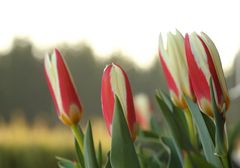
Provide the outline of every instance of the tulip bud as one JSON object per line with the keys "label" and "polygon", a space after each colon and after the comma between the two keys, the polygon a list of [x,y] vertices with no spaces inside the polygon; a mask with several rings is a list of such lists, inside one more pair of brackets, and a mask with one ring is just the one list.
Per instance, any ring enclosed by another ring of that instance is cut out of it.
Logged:
{"label": "tulip bud", "polygon": [[186,34],[185,40],[185,44],[186,54],[189,70],[189,75],[192,83],[193,89],[197,99],[198,104],[201,110],[209,116],[213,116],[212,102],[211,98],[210,87],[210,78],[212,78],[213,84],[214,96],[216,100],[217,105],[220,111],[226,111],[229,106],[229,98],[226,83],[224,76],[220,59],[218,52],[214,44],[210,38],[205,34],[201,32],[201,36],[197,35],[195,32],[190,35]]}
{"label": "tulip bud", "polygon": [[152,105],[148,96],[142,93],[137,95],[134,98],[134,104],[136,112],[136,120],[138,124],[139,124],[141,128],[145,129],[149,129],[150,127],[151,116],[153,111]]}
{"label": "tulip bud", "polygon": [[52,55],[48,55],[45,57],[44,64],[45,75],[46,77],[49,89],[55,105],[59,119],[66,125],[70,125],[69,126],[77,124],[79,121],[83,112],[81,104],[79,99],[74,85],[70,74],[66,65],[60,53],[57,49],[55,49]]}
{"label": "tulip bud", "polygon": [[109,64],[104,70],[102,78],[101,98],[103,115],[106,123],[109,134],[111,135],[112,131],[112,122],[114,110],[115,102],[115,96],[117,96],[120,102],[127,121],[130,132],[133,139],[135,138],[135,129],[134,127],[136,119],[135,118],[135,111],[133,101],[132,93],[130,85],[128,78],[126,74],[120,66],[115,64]]}
{"label": "tulip bud", "polygon": [[165,75],[172,100],[176,106],[183,108],[187,107],[186,106],[186,103],[183,96],[184,94],[188,96],[193,100],[195,100],[195,98],[190,81],[188,74],[188,68],[186,59],[185,54],[184,43],[184,39],[180,32],[176,30],[176,34],[168,33],[167,36],[167,46],[166,50],[164,47],[163,40],[161,35],[160,33],[159,44],[159,50],[160,60],[162,65],[163,71]]}

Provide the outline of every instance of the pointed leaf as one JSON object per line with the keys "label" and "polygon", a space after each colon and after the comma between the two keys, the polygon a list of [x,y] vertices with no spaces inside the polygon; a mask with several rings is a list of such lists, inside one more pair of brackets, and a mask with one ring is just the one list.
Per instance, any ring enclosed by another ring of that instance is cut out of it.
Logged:
{"label": "pointed leaf", "polygon": [[197,105],[198,104],[196,104],[189,99],[191,98],[185,97],[187,103],[190,111],[191,111],[192,115],[193,118],[196,124],[197,129],[198,133],[203,149],[204,154],[207,160],[208,161],[217,167],[222,167],[222,165],[219,159],[214,153],[215,153],[215,149],[214,144],[203,117]]}
{"label": "pointed leaf", "polygon": [[84,158],[82,153],[80,149],[80,147],[76,139],[74,139],[75,149],[78,163],[80,164],[80,168],[83,168],[84,166]]}
{"label": "pointed leaf", "polygon": [[186,112],[184,111],[173,104],[173,101],[172,103],[170,96],[165,93],[159,90],[158,92],[161,98],[168,106],[171,112],[174,113],[174,117],[178,122],[183,130],[184,132],[188,132],[188,126],[184,113]]}
{"label": "pointed leaf", "polygon": [[91,123],[89,121],[88,124],[86,132],[84,139],[84,159],[86,168],[98,168],[98,167],[95,151],[93,140],[92,133]]}
{"label": "pointed leaf", "polygon": [[165,99],[161,99],[161,98],[158,93],[158,95],[156,97],[158,103],[161,109],[161,111],[169,126],[173,137],[176,142],[176,143],[180,149],[190,149],[192,148],[188,137],[188,131],[184,129],[184,125],[183,127],[179,121],[179,118],[175,117],[177,116],[181,115],[176,113],[183,113],[182,111],[176,110],[177,109],[172,107],[173,111],[175,109],[174,113],[170,108],[169,110],[169,105],[166,104],[164,100],[167,100]]}
{"label": "pointed leaf", "polygon": [[112,167],[117,168],[138,168],[140,167],[138,159],[135,150],[128,127],[127,123],[125,119],[121,105],[117,96],[115,96],[115,105],[113,121],[112,128],[112,142],[110,156],[111,163]]}
{"label": "pointed leaf", "polygon": [[100,141],[98,147],[97,156],[98,166],[101,167],[102,167],[102,148],[101,143]]}

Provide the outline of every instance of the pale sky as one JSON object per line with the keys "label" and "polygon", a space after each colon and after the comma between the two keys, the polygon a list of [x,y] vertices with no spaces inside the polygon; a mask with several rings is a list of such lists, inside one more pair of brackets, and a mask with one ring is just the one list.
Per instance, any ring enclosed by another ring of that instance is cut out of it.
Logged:
{"label": "pale sky", "polygon": [[240,48],[240,0],[201,0],[197,1],[191,0],[160,0],[156,1],[130,0],[56,0],[0,0],[0,51],[5,51],[10,47],[14,37],[26,37],[30,39],[36,47],[43,49],[49,46],[53,47],[62,42],[67,42],[73,44],[84,41],[91,45],[98,56],[109,55],[115,51],[119,51],[128,55],[141,67],[146,67],[150,65],[157,53],[158,41],[159,32],[166,32],[174,30],[176,28],[183,33],[195,31],[199,32],[202,31],[208,34],[214,41],[220,53],[224,68],[227,69],[231,66],[234,57]]}

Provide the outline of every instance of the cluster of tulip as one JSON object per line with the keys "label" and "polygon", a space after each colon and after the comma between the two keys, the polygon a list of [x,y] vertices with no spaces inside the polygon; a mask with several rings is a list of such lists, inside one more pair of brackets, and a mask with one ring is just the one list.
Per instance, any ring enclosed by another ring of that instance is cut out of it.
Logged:
{"label": "cluster of tulip", "polygon": [[[50,91],[56,108],[59,119],[66,125],[71,127],[75,140],[75,144],[77,156],[77,161],[73,162],[62,158],[58,158],[60,168],[68,168],[72,167],[79,168],[98,168],[103,167],[107,168],[114,167],[112,168],[183,167],[189,168],[196,167],[221,167],[226,168],[231,166],[226,138],[225,123],[225,113],[229,106],[229,97],[223,72],[218,52],[215,46],[209,37],[203,33],[199,35],[195,33],[183,37],[177,30],[175,34],[167,33],[167,47],[165,50],[161,34],[159,41],[159,50],[160,60],[168,85],[170,96],[158,90],[156,98],[162,113],[167,122],[169,130],[164,132],[171,132],[170,136],[163,133],[157,122],[148,112],[152,111],[150,106],[143,106],[143,102],[139,101],[140,105],[135,108],[130,83],[124,70],[118,65],[113,63],[106,66],[103,73],[101,92],[102,111],[108,131],[112,138],[111,144],[111,148],[106,159],[106,163],[103,165],[103,159],[101,145],[96,152],[93,142],[91,126],[90,121],[84,133],[78,124],[82,116],[83,108],[77,93],[70,74],[65,62],[59,51],[55,49],[52,55],[46,56],[44,65],[45,73]],[[143,129],[137,126],[141,125]],[[145,109],[149,109],[141,113]]]}
{"label": "cluster of tulip", "polygon": [[163,42],[160,34],[159,47],[160,57],[163,69],[166,76],[168,85],[172,99],[176,106],[183,108],[187,107],[184,97],[185,94],[190,97],[194,101],[196,99],[201,111],[212,117],[213,117],[212,101],[211,96],[210,89],[211,87],[210,80],[211,77],[213,81],[214,91],[218,108],[225,111],[229,108],[229,98],[226,84],[218,52],[214,44],[211,40],[206,34],[202,33],[201,36],[194,33],[190,35],[186,34],[185,39],[178,30],[175,35],[171,33],[168,33],[168,37],[167,50],[164,49]]}

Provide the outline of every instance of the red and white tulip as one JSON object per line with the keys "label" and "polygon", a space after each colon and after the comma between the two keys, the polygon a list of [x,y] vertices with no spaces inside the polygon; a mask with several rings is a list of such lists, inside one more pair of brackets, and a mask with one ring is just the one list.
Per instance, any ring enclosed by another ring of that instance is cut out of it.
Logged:
{"label": "red and white tulip", "polygon": [[226,111],[229,106],[229,97],[225,79],[220,59],[219,54],[214,44],[210,38],[202,32],[200,36],[195,33],[191,33],[190,35],[186,34],[185,41],[185,45],[187,61],[188,62],[189,74],[195,95],[199,106],[201,110],[209,116],[213,116],[212,102],[211,98],[210,87],[210,78],[212,78],[214,91],[214,95],[216,100],[217,105],[220,111]]}
{"label": "red and white tulip", "polygon": [[102,108],[103,114],[107,127],[108,130],[111,136],[112,130],[112,123],[114,110],[115,102],[115,96],[117,96],[120,102],[127,121],[130,132],[133,139],[135,138],[135,124],[136,120],[135,115],[135,111],[133,101],[132,93],[129,81],[127,76],[123,69],[118,65],[112,63],[105,68],[103,73],[102,80],[101,94]]}
{"label": "red and white tulip", "polygon": [[163,71],[165,75],[172,100],[176,106],[183,108],[186,108],[186,103],[183,95],[185,94],[191,98],[191,99],[195,100],[195,96],[193,92],[192,88],[188,74],[188,70],[187,61],[185,55],[184,43],[184,39],[180,32],[176,30],[176,34],[174,34],[170,32],[167,34],[167,41],[166,48],[164,48],[164,44],[163,41],[162,36],[160,33],[159,44],[159,50],[160,60],[162,65]]}
{"label": "red and white tulip", "polygon": [[150,100],[148,96],[142,93],[137,95],[134,98],[134,102],[136,113],[136,120],[140,127],[144,129],[149,129],[150,127],[151,117],[153,112],[153,108]]}
{"label": "red and white tulip", "polygon": [[57,49],[55,49],[52,55],[47,55],[45,58],[44,62],[44,66],[45,74],[50,92],[54,102],[57,112],[59,118],[65,125],[69,125],[69,126],[77,124],[82,116],[83,110],[78,96],[71,76],[63,58],[60,53]]}

